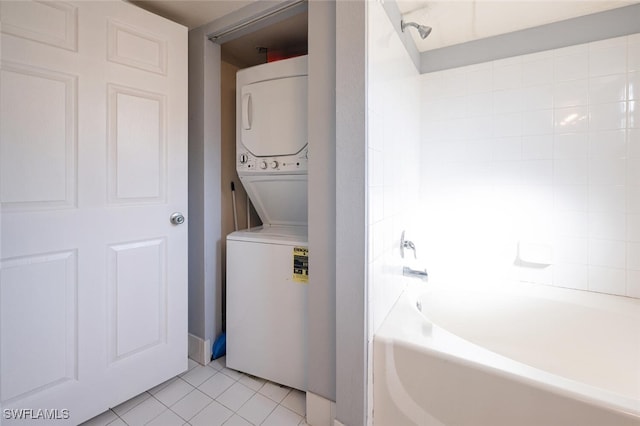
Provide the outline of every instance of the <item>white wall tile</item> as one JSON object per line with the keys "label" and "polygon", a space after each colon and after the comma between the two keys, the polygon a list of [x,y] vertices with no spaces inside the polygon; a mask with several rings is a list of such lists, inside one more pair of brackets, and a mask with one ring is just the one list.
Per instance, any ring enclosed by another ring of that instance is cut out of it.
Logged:
{"label": "white wall tile", "polygon": [[636,72],[629,72],[627,76],[627,85],[628,89],[627,94],[627,99],[632,100],[640,100],[640,71]]}
{"label": "white wall tile", "polygon": [[640,184],[636,184],[639,183],[635,181],[633,182],[629,182],[626,189],[627,191],[626,208],[629,213],[640,213]]}
{"label": "white wall tile", "polygon": [[589,221],[589,237],[595,239],[600,239],[623,240],[626,238],[626,222],[624,214],[614,213],[589,213],[588,217]]}
{"label": "white wall tile", "polygon": [[560,263],[555,265],[554,266],[553,274],[554,273],[553,279],[554,285],[562,287],[582,290],[586,290],[588,286],[588,265],[565,263]]}
{"label": "white wall tile", "polygon": [[640,128],[640,101],[628,101],[628,128]]}
{"label": "white wall tile", "polygon": [[640,242],[640,214],[631,213],[633,214],[628,214],[626,218],[627,222],[627,235],[628,241],[633,242]]}
{"label": "white wall tile", "polygon": [[624,72],[620,74],[617,74],[599,77],[594,77],[589,80],[589,102],[592,104],[609,103],[623,101],[628,99],[627,94],[627,76]]}
{"label": "white wall tile", "polygon": [[[550,186],[553,182],[553,160],[527,160],[522,162],[522,170],[521,181],[523,185],[540,186]],[[545,211],[547,208],[545,205]]]}
{"label": "white wall tile", "polygon": [[633,270],[640,271],[640,243],[634,242],[628,242],[627,245],[627,268]]}
{"label": "white wall tile", "polygon": [[[519,63],[512,64],[503,62],[504,65],[500,64],[494,66],[493,73],[493,90],[500,90],[513,89],[522,87],[522,72],[523,66]],[[497,64],[500,61],[496,61]]]}
{"label": "white wall tile", "polygon": [[598,76],[622,73],[626,72],[626,64],[627,52],[626,45],[622,44],[611,47],[599,48],[597,43],[595,43],[590,45],[589,52],[589,76]]}
{"label": "white wall tile", "polygon": [[622,158],[626,158],[627,154],[626,131],[623,129],[619,130],[594,132],[589,133],[589,157],[596,159],[601,159],[605,158],[609,159]]}
{"label": "white wall tile", "polygon": [[[468,83],[466,76],[471,71],[467,68],[427,74],[420,76],[398,37],[380,3],[371,3],[369,10],[370,27],[368,49],[369,62],[368,75],[369,90],[377,93],[368,97],[368,108],[372,112],[368,121],[369,149],[368,170],[368,256],[369,266],[368,281],[370,338],[381,324],[402,289],[396,282],[402,273],[394,267],[399,255],[393,241],[401,235],[394,236],[394,221],[398,220],[403,228],[409,226],[405,213],[416,211],[420,181],[426,177],[420,175],[421,143],[430,148],[426,154],[425,169],[429,171],[442,162],[442,158],[458,159],[467,133],[466,125],[470,115],[466,99]],[[483,67],[476,67],[477,85],[482,85],[481,75]],[[491,70],[489,66],[488,94],[491,101]],[[480,105],[489,109],[485,116],[490,117],[492,106],[490,100],[488,105]],[[385,43],[376,42],[384,35]],[[370,141],[375,132],[375,142]],[[475,92],[481,89],[474,85]],[[477,117],[481,111],[475,111]]]}
{"label": "white wall tile", "polygon": [[493,140],[492,147],[492,159],[497,161],[514,160],[521,160],[521,137],[508,137],[506,138],[497,138]]}
{"label": "white wall tile", "polygon": [[577,80],[573,80],[555,83],[553,88],[554,108],[562,108],[576,106],[587,105],[589,101],[589,88],[587,79],[581,79]]}
{"label": "white wall tile", "polygon": [[638,298],[640,298],[640,271],[628,270],[627,273],[627,296]]}
{"label": "white wall tile", "polygon": [[634,39],[630,38],[628,48],[628,71],[640,71],[640,40],[637,38]]}
{"label": "white wall tile", "polygon": [[554,210],[560,212],[588,212],[588,203],[589,199],[588,192],[588,185],[570,185],[554,184]]}
{"label": "white wall tile", "polygon": [[486,117],[473,117],[467,118],[466,122],[466,126],[469,130],[467,138],[476,140],[478,135],[493,136],[493,121],[491,117],[484,116]]}
{"label": "white wall tile", "polygon": [[[501,60],[421,77],[423,100],[420,178],[429,248],[425,249],[434,263],[430,268],[434,273],[459,279],[468,278],[460,268],[460,262],[496,279],[517,279],[616,294],[640,293],[640,284],[632,284],[627,270],[640,242],[640,107],[636,106],[640,90],[640,39],[639,35],[630,36]],[[513,246],[518,239],[535,236],[549,240],[555,254],[553,266],[543,272],[512,266]],[[425,95],[431,91],[441,96],[442,102],[435,103]],[[399,159],[384,154],[384,163],[395,164]],[[382,297],[396,297],[392,289],[386,289]],[[397,200],[396,195],[384,193],[385,200]]]}
{"label": "white wall tile", "polygon": [[587,213],[575,211],[557,211],[554,216],[554,233],[560,237],[564,237],[585,238],[589,235],[588,232],[589,227],[588,222],[588,217]]}
{"label": "white wall tile", "polygon": [[522,159],[553,159],[553,150],[554,146],[553,141],[553,135],[546,134],[542,135],[523,136],[522,141]]}
{"label": "white wall tile", "polygon": [[522,128],[522,113],[513,113],[509,114],[494,115],[494,119],[493,136],[498,137],[507,137],[520,136]]}
{"label": "white wall tile", "polygon": [[588,164],[586,159],[556,159],[554,162],[553,172],[554,170],[554,184],[559,185],[584,185],[588,183]]}
{"label": "white wall tile", "polygon": [[[521,89],[510,89],[508,90],[500,90],[494,92],[493,101],[493,110],[495,114],[504,114],[522,111],[523,99]],[[464,101],[461,102],[464,106]]]}
{"label": "white wall tile", "polygon": [[625,185],[589,185],[589,204],[588,208],[590,212],[599,213],[626,213],[626,189]]}
{"label": "white wall tile", "polygon": [[[588,265],[588,238],[562,237],[557,237],[553,243],[554,253],[554,261],[560,264],[575,264]],[[586,274],[583,281],[586,286]]]}
{"label": "white wall tile", "polygon": [[374,224],[382,220],[384,216],[384,194],[383,196],[384,189],[381,185],[376,187],[371,187],[369,191],[369,216],[370,224]]}
{"label": "white wall tile", "polygon": [[370,148],[378,151],[382,150],[383,146],[384,128],[384,121],[378,113],[372,109],[370,109],[369,116],[369,124],[371,127],[371,132],[368,133],[368,143]]}
{"label": "white wall tile", "polygon": [[464,101],[466,104],[467,112],[470,117],[481,116],[489,116],[492,114],[493,104],[493,93],[489,91],[490,92],[474,93],[469,95]]}
{"label": "white wall tile", "polygon": [[384,174],[382,153],[378,150],[374,149],[368,149],[368,164],[369,168],[368,173],[368,180],[369,186],[383,186],[383,174]]}
{"label": "white wall tile", "polygon": [[627,132],[628,156],[630,158],[640,158],[640,129],[628,129]]}
{"label": "white wall tile", "polygon": [[589,249],[588,260],[590,265],[601,266],[615,268],[624,269],[626,265],[626,243],[622,241],[589,239]]}
{"label": "white wall tile", "polygon": [[553,82],[553,60],[552,56],[547,56],[549,57],[533,61],[528,61],[523,63],[523,77],[522,84],[524,87],[533,86],[547,85]]}
{"label": "white wall tile", "polygon": [[586,48],[583,48],[583,52],[577,53],[576,54],[562,55],[555,57],[554,62],[554,81],[564,81],[585,78],[588,76],[588,53]]}
{"label": "white wall tile", "polygon": [[591,291],[619,295],[624,295],[626,292],[626,273],[624,269],[619,269],[596,266],[589,266],[588,273],[588,289]]}
{"label": "white wall tile", "polygon": [[591,158],[589,161],[589,185],[626,185],[626,159]]}
{"label": "white wall tile", "polygon": [[627,102],[617,102],[619,103],[597,104],[590,105],[589,118],[589,128],[594,131],[603,130],[622,129],[626,127],[627,121]]}
{"label": "white wall tile", "polygon": [[640,184],[640,159],[636,158],[626,160],[627,166],[627,181],[629,185]]}
{"label": "white wall tile", "polygon": [[523,110],[529,111],[541,109],[553,109],[553,85],[551,84],[542,85],[533,87],[528,87],[521,89],[522,97],[523,97],[522,104]]}
{"label": "white wall tile", "polygon": [[523,135],[530,135],[553,134],[554,130],[554,116],[552,108],[545,110],[539,110],[529,111],[523,115],[522,132]]}
{"label": "white wall tile", "polygon": [[576,107],[560,108],[554,110],[554,118],[555,132],[560,133],[583,132],[588,130],[589,118],[589,109],[585,106],[574,106]]}
{"label": "white wall tile", "polygon": [[588,133],[584,132],[585,133],[570,133],[556,134],[554,137],[553,158],[558,159],[586,159],[588,156],[589,149],[588,140]]}
{"label": "white wall tile", "polygon": [[487,93],[493,91],[493,70],[491,66],[485,66],[485,67],[469,70],[466,76],[468,92],[469,94],[482,93]]}

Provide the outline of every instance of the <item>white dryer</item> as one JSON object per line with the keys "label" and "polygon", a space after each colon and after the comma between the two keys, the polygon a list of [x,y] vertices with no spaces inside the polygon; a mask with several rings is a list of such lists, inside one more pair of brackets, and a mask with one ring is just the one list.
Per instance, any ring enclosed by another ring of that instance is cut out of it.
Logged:
{"label": "white dryer", "polygon": [[236,111],[237,117],[236,133],[237,173],[263,223],[269,225],[284,225],[307,226],[307,172],[308,168],[307,101],[307,55],[295,58],[265,64],[242,70],[237,73]]}
{"label": "white dryer", "polygon": [[306,391],[306,291],[308,275],[307,249],[307,57],[303,56],[248,68],[237,73],[237,157],[236,164],[239,177],[263,223],[262,227],[232,233],[227,236],[227,304],[226,333],[227,365],[231,368]]}

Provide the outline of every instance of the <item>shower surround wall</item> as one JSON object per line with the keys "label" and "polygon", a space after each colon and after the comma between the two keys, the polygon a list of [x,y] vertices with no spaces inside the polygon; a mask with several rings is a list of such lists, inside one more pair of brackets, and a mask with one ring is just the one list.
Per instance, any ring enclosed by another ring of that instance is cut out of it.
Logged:
{"label": "shower surround wall", "polygon": [[407,238],[417,234],[413,225],[419,206],[418,200],[420,176],[419,168],[420,136],[420,76],[399,38],[380,2],[368,2],[367,77],[368,88],[367,159],[368,199],[368,275],[369,337],[370,341],[404,288],[398,277],[402,275],[402,264],[399,252],[400,236],[403,229],[407,229]]}
{"label": "shower surround wall", "polygon": [[640,298],[640,34],[628,36],[422,75],[421,164],[422,233],[419,246],[428,259],[431,279],[448,282],[479,284],[519,280]]}
{"label": "shower surround wall", "polygon": [[405,288],[402,278],[402,263],[399,250],[401,232],[406,228],[408,239],[417,234],[415,220],[420,205],[418,196],[420,180],[419,162],[420,142],[420,76],[380,2],[367,2],[367,172],[367,208],[368,226],[367,239],[368,255],[367,289],[368,335],[367,355],[368,389],[368,425],[373,421],[373,371],[372,350],[373,336]]}

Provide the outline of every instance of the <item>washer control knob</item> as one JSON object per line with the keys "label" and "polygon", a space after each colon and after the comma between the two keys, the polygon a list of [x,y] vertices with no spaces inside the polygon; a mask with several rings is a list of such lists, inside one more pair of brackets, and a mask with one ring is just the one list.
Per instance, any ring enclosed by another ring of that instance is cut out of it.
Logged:
{"label": "washer control knob", "polygon": [[261,161],[260,166],[261,169],[267,169],[268,166],[266,161],[262,160],[264,161]]}
{"label": "washer control knob", "polygon": [[248,156],[245,154],[241,154],[239,157],[239,162],[242,164],[246,164],[248,160]]}
{"label": "washer control knob", "polygon": [[278,161],[274,160],[270,163],[270,164],[273,169],[274,167],[274,169],[278,167]]}

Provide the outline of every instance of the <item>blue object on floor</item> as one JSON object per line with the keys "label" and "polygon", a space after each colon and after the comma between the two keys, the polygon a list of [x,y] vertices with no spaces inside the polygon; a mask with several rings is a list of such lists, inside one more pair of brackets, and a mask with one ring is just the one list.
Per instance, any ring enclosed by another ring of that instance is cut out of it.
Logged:
{"label": "blue object on floor", "polygon": [[222,332],[216,339],[212,347],[212,361],[223,356],[226,354],[226,333]]}

